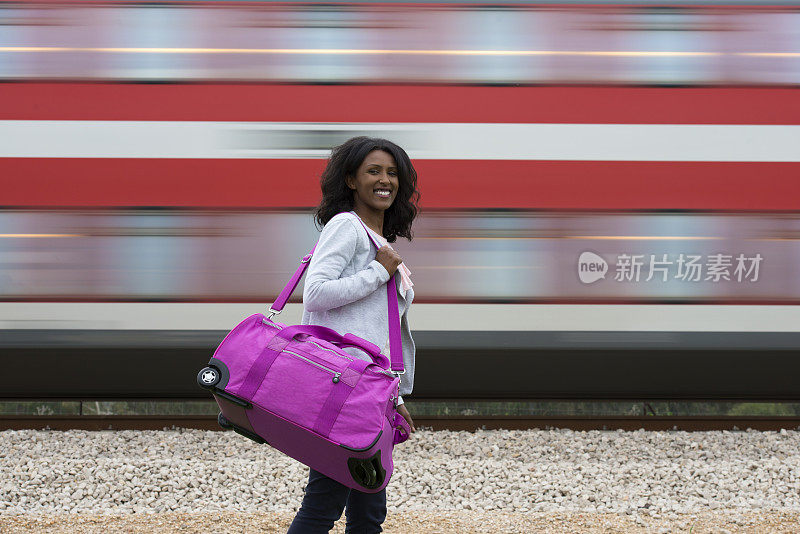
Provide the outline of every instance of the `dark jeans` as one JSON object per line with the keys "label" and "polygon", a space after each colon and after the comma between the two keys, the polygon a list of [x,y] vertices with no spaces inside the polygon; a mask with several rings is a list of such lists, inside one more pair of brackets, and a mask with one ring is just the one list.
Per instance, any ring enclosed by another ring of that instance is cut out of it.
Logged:
{"label": "dark jeans", "polygon": [[346,524],[345,533],[350,534],[372,534],[382,532],[381,524],[385,521],[387,511],[385,489],[375,494],[365,493],[349,488],[310,468],[309,478],[301,506],[291,525],[287,534],[308,534],[327,533],[332,529],[334,524],[341,516],[346,505]]}

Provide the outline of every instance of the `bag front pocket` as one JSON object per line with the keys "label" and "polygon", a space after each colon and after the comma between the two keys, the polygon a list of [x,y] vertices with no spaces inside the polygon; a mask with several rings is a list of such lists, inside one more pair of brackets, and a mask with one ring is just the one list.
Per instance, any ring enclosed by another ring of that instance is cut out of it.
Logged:
{"label": "bag front pocket", "polygon": [[333,388],[344,386],[340,382],[341,372],[332,366],[326,365],[294,351],[284,350],[276,359],[267,373],[263,382],[252,399],[254,403],[280,416],[306,428],[312,428],[325,402]]}
{"label": "bag front pocket", "polygon": [[307,357],[292,351],[284,350],[283,353],[292,355],[293,356],[328,373],[332,375],[332,381],[334,384],[339,382],[342,373],[338,371],[311,359]]}

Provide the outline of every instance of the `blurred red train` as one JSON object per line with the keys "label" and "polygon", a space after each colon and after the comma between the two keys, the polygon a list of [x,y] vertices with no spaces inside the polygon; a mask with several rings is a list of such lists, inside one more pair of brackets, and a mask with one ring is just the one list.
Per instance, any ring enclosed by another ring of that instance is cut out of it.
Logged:
{"label": "blurred red train", "polygon": [[[465,332],[491,335],[503,331],[529,336],[557,332],[666,332],[796,334],[800,324],[800,240],[800,3],[725,5],[602,4],[468,3],[130,2],[22,1],[0,6],[0,113],[0,325],[20,340],[31,329],[62,331],[222,331],[271,300],[317,235],[310,214],[319,199],[319,176],[330,148],[355,135],[386,136],[407,149],[418,171],[423,206],[413,245],[397,243],[418,288],[412,327],[432,339],[462,339]],[[286,320],[299,319],[298,295]],[[696,343],[676,338],[664,346]],[[570,344],[597,343],[592,336]]]}

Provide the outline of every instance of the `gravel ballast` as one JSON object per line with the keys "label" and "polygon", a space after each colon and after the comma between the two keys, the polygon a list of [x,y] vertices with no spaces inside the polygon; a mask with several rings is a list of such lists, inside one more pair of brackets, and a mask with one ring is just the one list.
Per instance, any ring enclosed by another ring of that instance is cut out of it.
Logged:
{"label": "gravel ballast", "polygon": [[[395,449],[396,472],[388,488],[389,517],[385,526],[387,532],[705,532],[800,532],[800,431],[647,432],[546,430],[457,432],[421,430]],[[269,447],[256,444],[233,433],[176,429],[161,431],[0,431],[0,531],[165,532],[284,532],[301,499],[307,468]]]}

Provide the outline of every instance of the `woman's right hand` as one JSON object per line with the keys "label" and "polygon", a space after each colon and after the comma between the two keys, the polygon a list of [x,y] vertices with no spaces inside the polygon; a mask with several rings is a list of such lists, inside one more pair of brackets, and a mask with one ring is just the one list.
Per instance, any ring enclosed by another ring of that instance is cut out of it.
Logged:
{"label": "woman's right hand", "polygon": [[402,260],[398,253],[388,245],[383,245],[378,251],[375,258],[380,264],[384,266],[390,277],[395,273]]}

